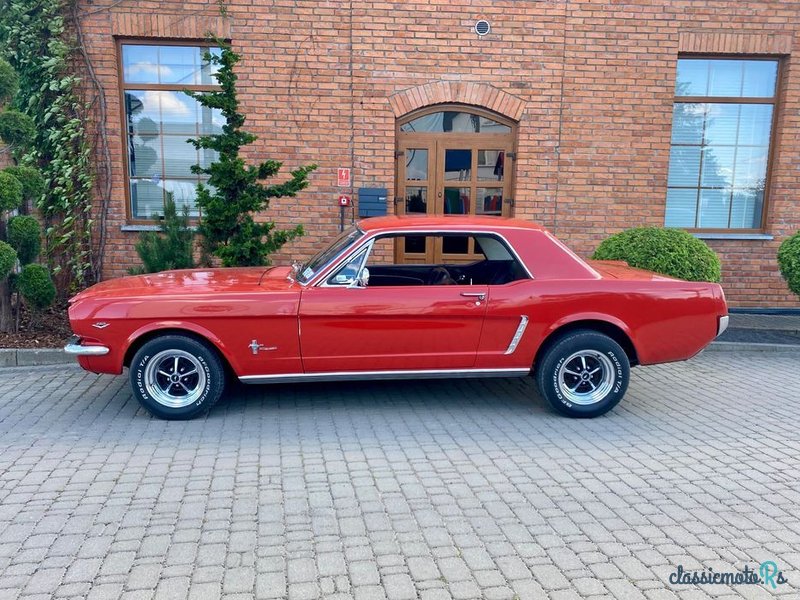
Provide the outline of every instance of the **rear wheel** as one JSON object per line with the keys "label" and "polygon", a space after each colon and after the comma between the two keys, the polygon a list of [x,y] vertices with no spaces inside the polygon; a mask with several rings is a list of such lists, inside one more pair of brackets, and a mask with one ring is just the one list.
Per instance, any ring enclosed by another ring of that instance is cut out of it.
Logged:
{"label": "rear wheel", "polygon": [[619,344],[609,337],[592,330],[578,330],[566,334],[550,346],[543,356],[537,370],[538,385],[541,393],[552,407],[559,412],[570,417],[587,418],[602,415],[616,406],[625,394],[629,382],[630,366],[627,356]]}
{"label": "rear wheel", "polygon": [[149,341],[142,346],[133,358],[130,367],[130,380],[133,392],[139,402],[153,415],[163,419],[178,420],[190,419],[205,413],[218,401],[224,391],[225,381],[225,372],[221,361],[215,350],[199,340],[182,335],[165,335]]}

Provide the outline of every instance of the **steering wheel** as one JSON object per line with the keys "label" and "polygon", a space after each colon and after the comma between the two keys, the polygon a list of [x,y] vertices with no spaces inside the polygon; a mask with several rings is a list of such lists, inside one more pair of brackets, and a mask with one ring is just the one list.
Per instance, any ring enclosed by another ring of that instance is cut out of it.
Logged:
{"label": "steering wheel", "polygon": [[450,285],[455,283],[449,272],[443,267],[439,266],[432,269],[427,278],[426,285]]}

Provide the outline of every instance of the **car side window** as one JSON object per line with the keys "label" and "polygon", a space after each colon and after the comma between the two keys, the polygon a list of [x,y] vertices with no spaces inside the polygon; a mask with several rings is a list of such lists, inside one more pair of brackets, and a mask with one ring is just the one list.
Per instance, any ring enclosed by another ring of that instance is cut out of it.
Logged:
{"label": "car side window", "polygon": [[490,234],[455,233],[449,234],[424,234],[388,235],[375,239],[366,263],[369,273],[369,287],[396,286],[495,285],[502,285],[521,279],[529,278],[527,272],[501,238]]}
{"label": "car side window", "polygon": [[326,280],[326,286],[345,286],[352,285],[355,281],[364,263],[369,248],[365,248],[348,260]]}

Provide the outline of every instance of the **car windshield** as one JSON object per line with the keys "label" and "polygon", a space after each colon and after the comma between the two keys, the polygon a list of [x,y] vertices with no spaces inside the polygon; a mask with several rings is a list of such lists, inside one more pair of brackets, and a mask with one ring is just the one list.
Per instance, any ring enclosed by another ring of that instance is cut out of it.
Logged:
{"label": "car windshield", "polygon": [[344,251],[362,237],[364,233],[354,225],[343,232],[326,248],[321,251],[307,262],[301,266],[297,276],[297,281],[304,283],[308,282],[313,276],[330,263]]}

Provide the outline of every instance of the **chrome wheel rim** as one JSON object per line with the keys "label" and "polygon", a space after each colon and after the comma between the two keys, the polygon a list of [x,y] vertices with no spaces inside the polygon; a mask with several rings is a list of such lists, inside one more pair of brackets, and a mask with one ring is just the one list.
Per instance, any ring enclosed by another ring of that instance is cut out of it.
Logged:
{"label": "chrome wheel rim", "polygon": [[182,350],[173,349],[159,352],[147,364],[144,375],[144,384],[147,392],[157,403],[170,408],[183,408],[195,402],[202,395],[206,385],[206,374],[199,360],[193,355]]}
{"label": "chrome wheel rim", "polygon": [[579,405],[590,405],[601,401],[606,397],[613,387],[615,378],[615,370],[612,362],[608,356],[593,350],[583,350],[574,353],[565,360],[559,369],[557,379],[560,393],[572,403]]}

